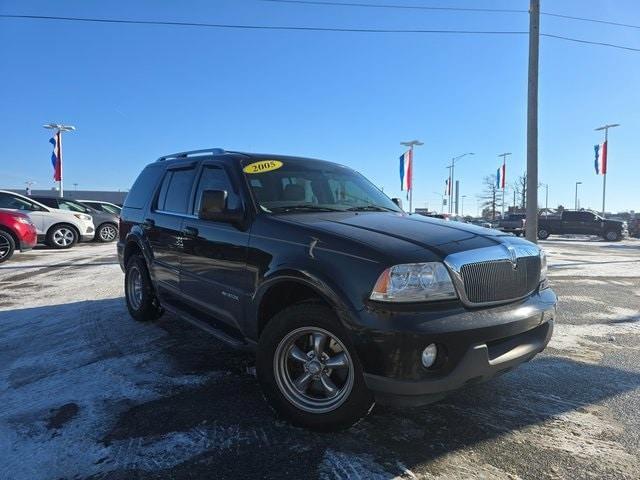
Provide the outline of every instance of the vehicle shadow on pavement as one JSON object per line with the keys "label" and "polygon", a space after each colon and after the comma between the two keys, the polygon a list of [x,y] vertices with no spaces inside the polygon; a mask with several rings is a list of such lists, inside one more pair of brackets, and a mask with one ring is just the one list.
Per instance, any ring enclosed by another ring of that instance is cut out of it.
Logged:
{"label": "vehicle shadow on pavement", "polygon": [[[551,447],[557,475],[571,477],[573,472],[562,470],[576,454],[587,455],[602,444],[608,446],[619,433],[610,427],[601,403],[640,388],[640,374],[613,367],[585,363],[546,354],[508,374],[485,384],[466,388],[435,404],[403,411],[377,407],[369,418],[346,431],[324,435],[297,428],[275,418],[264,400],[252,371],[253,355],[229,349],[206,334],[167,314],[154,324],[136,323],[128,316],[122,297],[0,312],[0,360],[5,367],[0,380],[7,388],[0,391],[0,449],[16,457],[3,460],[10,478],[106,478],[110,479],[183,478],[411,478],[412,472],[436,472],[446,467],[446,477],[468,477],[470,471],[485,476],[505,476],[509,472],[524,472],[538,479],[550,465],[539,458]],[[594,454],[593,473],[606,468]],[[495,448],[488,467],[482,456]],[[26,464],[22,457],[28,452],[37,452]],[[625,462],[614,456],[612,461]]]}

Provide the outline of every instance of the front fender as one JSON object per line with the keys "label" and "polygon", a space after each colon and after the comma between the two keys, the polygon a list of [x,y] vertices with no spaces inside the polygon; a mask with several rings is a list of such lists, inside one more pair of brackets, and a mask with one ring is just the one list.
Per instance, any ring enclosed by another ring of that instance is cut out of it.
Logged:
{"label": "front fender", "polygon": [[[128,232],[125,238],[122,259],[123,270],[126,265],[126,262],[130,254],[132,248],[135,246],[141,251],[147,265],[149,267],[153,261],[153,252],[147,240],[143,230],[140,226],[136,225]],[[153,272],[151,268],[148,268],[150,273]]]}

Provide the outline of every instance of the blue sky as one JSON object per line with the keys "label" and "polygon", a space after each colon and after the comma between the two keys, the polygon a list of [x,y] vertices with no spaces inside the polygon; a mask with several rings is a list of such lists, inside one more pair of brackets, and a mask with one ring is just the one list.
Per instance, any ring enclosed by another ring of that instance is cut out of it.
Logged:
{"label": "blue sky", "polygon": [[[417,138],[426,143],[415,153],[414,206],[438,207],[450,158],[466,151],[476,152],[456,165],[456,175],[466,196],[465,213],[475,213],[483,176],[495,174],[501,151],[514,152],[508,163],[508,181],[524,171],[526,160],[526,112],[527,36],[463,36],[226,30],[0,19],[1,108],[0,187],[22,187],[26,179],[37,181],[37,188],[51,188],[50,146],[43,122],[72,122],[79,130],[65,138],[65,184],[83,189],[127,189],[145,164],[169,152],[215,146],[238,150],[310,156],[341,162],[362,172],[392,196],[399,196],[398,157],[402,152],[399,141]],[[550,205],[573,206],[575,181],[580,181],[581,206],[601,208],[601,179],[593,171],[593,145],[602,140],[594,128],[607,122],[623,124],[610,132],[607,207],[612,210],[640,209],[638,153],[640,149],[640,54],[543,38],[540,55],[540,182],[550,183]],[[0,0],[0,13],[99,17],[271,25],[490,30],[528,30],[528,15],[395,10],[274,4],[256,0],[97,2],[66,0],[61,2]],[[596,0],[542,0],[542,11],[604,19],[640,25],[640,8],[635,0],[600,1]],[[542,32],[640,47],[640,30],[542,17]],[[528,9],[527,0],[482,1],[366,0],[373,3]]]}

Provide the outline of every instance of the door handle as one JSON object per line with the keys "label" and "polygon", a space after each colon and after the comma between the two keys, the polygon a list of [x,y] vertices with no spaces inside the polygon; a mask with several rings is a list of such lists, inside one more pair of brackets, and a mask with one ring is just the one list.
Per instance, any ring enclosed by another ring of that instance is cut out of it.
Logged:
{"label": "door handle", "polygon": [[182,231],[182,232],[185,237],[193,238],[197,238],[198,234],[199,234],[198,229],[194,227],[186,226]]}
{"label": "door handle", "polygon": [[155,222],[153,219],[147,218],[141,223],[142,228],[147,229],[153,228],[155,226]]}

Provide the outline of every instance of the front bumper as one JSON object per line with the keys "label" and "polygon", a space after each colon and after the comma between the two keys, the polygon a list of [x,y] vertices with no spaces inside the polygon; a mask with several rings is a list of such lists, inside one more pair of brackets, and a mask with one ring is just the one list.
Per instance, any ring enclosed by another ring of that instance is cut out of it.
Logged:
{"label": "front bumper", "polygon": [[86,227],[85,225],[84,230],[81,234],[80,239],[81,242],[89,242],[93,240],[95,236],[95,229],[93,225],[93,224],[87,226]]}
{"label": "front bumper", "polygon": [[[490,308],[469,310],[459,307],[440,309],[435,308],[425,312],[368,310],[362,314],[365,321],[379,328],[366,328],[355,335],[356,350],[363,365],[366,383],[380,404],[403,406],[422,405],[440,399],[449,392],[470,384],[480,383],[514,368],[518,365],[531,359],[545,348],[551,338],[556,314],[556,297],[552,290],[546,289],[517,302]],[[437,343],[441,352],[435,368],[427,369],[421,365],[421,352],[430,343]],[[369,336],[368,343],[362,340]]]}

